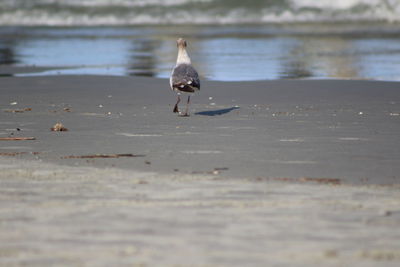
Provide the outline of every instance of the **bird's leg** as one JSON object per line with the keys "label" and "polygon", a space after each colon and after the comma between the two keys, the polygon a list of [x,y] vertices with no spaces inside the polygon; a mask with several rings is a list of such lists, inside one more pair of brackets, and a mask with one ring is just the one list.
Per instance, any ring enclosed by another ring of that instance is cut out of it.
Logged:
{"label": "bird's leg", "polygon": [[180,101],[180,96],[178,95],[176,104],[175,105],[173,111],[175,113],[179,113],[178,105]]}
{"label": "bird's leg", "polygon": [[188,113],[189,109],[190,99],[190,95],[188,95],[187,104],[186,103],[186,108],[184,116],[189,116],[189,111]]}

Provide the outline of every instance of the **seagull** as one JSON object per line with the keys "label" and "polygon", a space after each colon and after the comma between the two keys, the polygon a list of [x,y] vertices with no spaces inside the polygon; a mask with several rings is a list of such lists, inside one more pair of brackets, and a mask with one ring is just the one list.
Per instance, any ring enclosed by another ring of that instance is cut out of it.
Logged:
{"label": "seagull", "polygon": [[[173,91],[177,92],[177,101],[174,107],[173,112],[178,113],[182,116],[190,116],[188,111],[190,102],[191,95],[200,89],[200,81],[197,72],[191,64],[191,60],[186,50],[187,43],[184,39],[180,38],[177,41],[178,53],[177,58],[176,65],[173,70],[170,77],[170,86]],[[181,93],[187,94],[188,96],[185,113],[182,114],[179,110],[178,105],[181,99],[180,98]]]}

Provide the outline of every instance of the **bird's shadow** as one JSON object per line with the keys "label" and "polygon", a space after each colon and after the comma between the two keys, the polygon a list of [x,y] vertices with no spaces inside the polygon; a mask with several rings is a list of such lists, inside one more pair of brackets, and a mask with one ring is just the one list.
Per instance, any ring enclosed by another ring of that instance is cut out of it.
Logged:
{"label": "bird's shadow", "polygon": [[223,109],[213,110],[197,112],[196,111],[195,115],[210,116],[217,116],[225,114],[237,109],[239,109],[240,108],[236,106],[234,107],[227,108]]}

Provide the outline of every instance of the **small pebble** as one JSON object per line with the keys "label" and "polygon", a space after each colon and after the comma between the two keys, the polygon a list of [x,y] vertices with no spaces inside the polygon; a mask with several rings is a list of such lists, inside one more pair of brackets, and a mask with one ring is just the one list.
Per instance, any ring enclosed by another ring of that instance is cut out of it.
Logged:
{"label": "small pebble", "polygon": [[51,129],[51,131],[68,131],[68,129],[64,127],[65,126],[61,123],[59,122],[55,124]]}

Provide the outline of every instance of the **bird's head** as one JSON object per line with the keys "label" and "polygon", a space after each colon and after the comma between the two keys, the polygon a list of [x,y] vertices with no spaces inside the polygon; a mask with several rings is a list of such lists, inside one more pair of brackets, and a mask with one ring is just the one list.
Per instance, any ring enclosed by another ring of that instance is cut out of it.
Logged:
{"label": "bird's head", "polygon": [[185,41],[183,38],[179,38],[177,41],[177,47],[180,48],[185,48],[187,45],[186,39]]}

